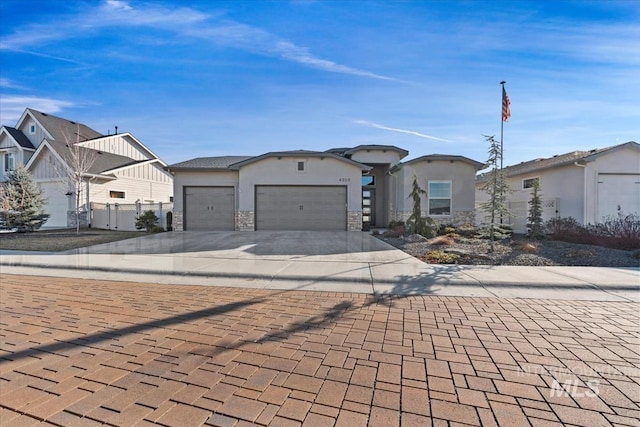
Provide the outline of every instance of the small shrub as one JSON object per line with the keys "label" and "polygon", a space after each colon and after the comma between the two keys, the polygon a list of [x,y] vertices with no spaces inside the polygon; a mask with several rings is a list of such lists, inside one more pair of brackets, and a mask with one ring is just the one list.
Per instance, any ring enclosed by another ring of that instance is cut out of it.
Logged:
{"label": "small shrub", "polygon": [[166,230],[162,227],[157,225],[154,226],[153,226],[149,229],[146,230],[153,233],[163,232]]}
{"label": "small shrub", "polygon": [[429,245],[433,245],[450,246],[455,244],[455,241],[453,237],[446,235],[448,236],[438,236],[434,238],[429,241]]}
{"label": "small shrub", "polygon": [[386,230],[382,235],[383,237],[388,238],[396,238],[401,236],[405,233],[397,230]]}
{"label": "small shrub", "polygon": [[404,221],[392,221],[394,220],[390,221],[388,228],[391,229],[393,229],[399,226],[404,227],[405,224]]}
{"label": "small shrub", "polygon": [[478,234],[479,238],[494,240],[502,240],[513,237],[513,229],[511,225],[505,224],[493,224],[492,226],[486,227],[481,230]]}
{"label": "small shrub", "polygon": [[438,264],[456,264],[460,257],[459,255],[455,254],[448,253],[444,251],[440,250],[434,250],[426,253],[424,257],[429,263]]}
{"label": "small shrub", "polygon": [[463,237],[474,237],[477,233],[478,232],[477,227],[476,227],[472,224],[464,224],[456,228],[456,233]]}
{"label": "small shrub", "polygon": [[548,231],[553,239],[574,243],[589,244],[603,246],[618,249],[629,250],[640,249],[640,216],[636,214],[630,214],[626,215],[620,214],[618,216],[608,218],[604,221],[594,225],[590,224],[585,227],[572,217],[552,219],[546,222],[546,226]]}
{"label": "small shrub", "polygon": [[374,229],[372,232],[372,235],[376,236],[380,235],[380,233],[378,229]]}
{"label": "small shrub", "polygon": [[[141,214],[136,221],[135,226],[138,230],[144,229],[148,231],[153,231],[154,227],[158,227],[159,219],[152,210],[148,210]],[[163,227],[159,227],[161,229]]]}

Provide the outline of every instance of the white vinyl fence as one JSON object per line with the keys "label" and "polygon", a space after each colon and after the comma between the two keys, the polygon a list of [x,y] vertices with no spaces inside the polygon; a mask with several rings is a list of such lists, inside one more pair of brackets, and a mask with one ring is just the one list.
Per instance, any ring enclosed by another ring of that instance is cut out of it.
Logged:
{"label": "white vinyl fence", "polygon": [[137,231],[135,224],[139,216],[148,210],[152,210],[159,219],[158,225],[166,230],[166,217],[167,213],[172,211],[173,207],[173,203],[150,203],[118,204],[120,203],[108,204],[91,202],[91,227],[101,229],[124,231]]}

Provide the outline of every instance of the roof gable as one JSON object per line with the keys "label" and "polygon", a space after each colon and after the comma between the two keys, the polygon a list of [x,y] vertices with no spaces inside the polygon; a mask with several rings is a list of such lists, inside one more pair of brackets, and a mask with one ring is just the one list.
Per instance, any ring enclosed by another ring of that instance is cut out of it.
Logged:
{"label": "roof gable", "polygon": [[45,113],[27,107],[18,123],[17,127],[21,127],[27,117],[31,117],[45,132],[51,138],[55,140],[63,140],[70,139],[74,141],[77,139],[83,141],[103,136],[103,135],[91,128],[83,124]]}
{"label": "roof gable", "polygon": [[[385,152],[388,151],[394,151],[400,154],[400,158],[404,158],[409,154],[407,150],[402,149],[395,146],[387,145],[361,145],[348,149],[344,151],[344,155],[349,155],[353,154],[358,151],[371,151],[376,150]],[[333,151],[337,149],[328,150],[328,151]]]}
{"label": "roof gable", "polygon": [[327,152],[320,152],[304,150],[297,150],[293,151],[271,152],[258,156],[249,158],[229,166],[230,169],[237,170],[244,166],[266,159],[271,158],[296,157],[299,158],[321,158],[319,159],[329,158],[350,164],[358,167],[362,170],[370,170],[371,167],[344,157]]}
{"label": "roof gable", "polygon": [[2,126],[0,132],[6,133],[15,144],[21,148],[31,150],[35,150],[35,148],[31,142],[22,131],[8,126]]}
{"label": "roof gable", "polygon": [[480,170],[486,167],[486,164],[473,160],[464,156],[457,155],[435,154],[422,156],[402,163],[401,163],[394,167],[393,170],[396,170],[406,165],[409,165],[424,161],[426,162],[437,161],[446,161],[453,162],[457,161],[467,163],[476,168],[476,170]]}

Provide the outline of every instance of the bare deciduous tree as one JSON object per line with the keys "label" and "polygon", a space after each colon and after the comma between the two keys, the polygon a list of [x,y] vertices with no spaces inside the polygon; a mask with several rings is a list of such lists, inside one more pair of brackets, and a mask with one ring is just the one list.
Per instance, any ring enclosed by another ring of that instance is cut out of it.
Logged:
{"label": "bare deciduous tree", "polygon": [[89,172],[97,159],[98,151],[82,146],[79,125],[77,125],[75,135],[70,135],[68,131],[62,130],[61,132],[64,138],[64,142],[66,146],[65,152],[61,154],[65,164],[59,167],[57,173],[63,180],[65,191],[70,191],[75,197],[75,209],[76,231],[79,235],[80,227],[80,210],[81,206],[80,202],[84,194],[88,189],[87,185],[91,180],[92,175]]}

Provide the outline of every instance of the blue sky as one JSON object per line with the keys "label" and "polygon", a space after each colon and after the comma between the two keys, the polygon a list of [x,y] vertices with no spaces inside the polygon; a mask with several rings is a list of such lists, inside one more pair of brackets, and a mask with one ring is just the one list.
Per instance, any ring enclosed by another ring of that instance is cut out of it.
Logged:
{"label": "blue sky", "polygon": [[410,150],[410,158],[428,154],[457,154],[485,162],[488,148],[482,135],[500,135],[501,111],[500,81],[505,80],[511,103],[511,117],[504,127],[505,165],[577,150],[599,148],[640,139],[640,1],[308,1],[113,1],[1,0],[0,5],[0,113],[2,124],[13,126],[26,106],[84,123],[100,132],[129,131],[170,164],[196,157],[230,155],[257,155],[265,152],[298,149],[321,150],[365,144],[392,144]]}

